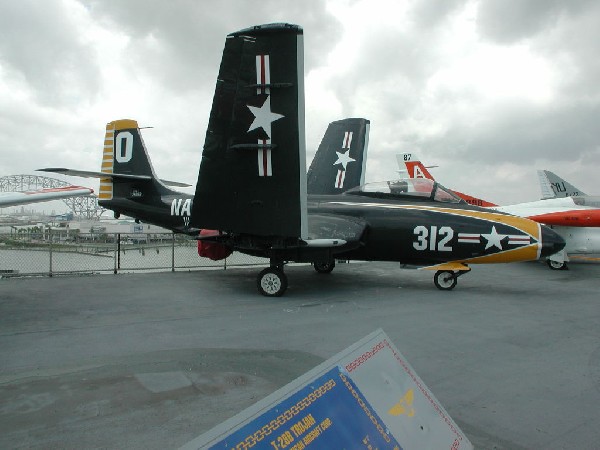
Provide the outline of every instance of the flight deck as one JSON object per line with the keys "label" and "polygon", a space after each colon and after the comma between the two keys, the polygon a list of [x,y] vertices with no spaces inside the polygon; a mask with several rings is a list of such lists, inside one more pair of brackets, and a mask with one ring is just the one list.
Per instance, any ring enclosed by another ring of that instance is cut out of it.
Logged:
{"label": "flight deck", "polygon": [[262,398],[378,328],[383,329],[477,449],[597,448],[600,419],[600,262],[593,260],[573,260],[568,271],[551,271],[541,262],[477,266],[451,291],[440,291],[432,285],[430,271],[401,270],[396,263],[339,263],[330,275],[318,274],[308,265],[288,266],[289,286],[284,298],[267,298],[256,293],[256,267],[186,272],[0,279],[0,448],[178,448]]}

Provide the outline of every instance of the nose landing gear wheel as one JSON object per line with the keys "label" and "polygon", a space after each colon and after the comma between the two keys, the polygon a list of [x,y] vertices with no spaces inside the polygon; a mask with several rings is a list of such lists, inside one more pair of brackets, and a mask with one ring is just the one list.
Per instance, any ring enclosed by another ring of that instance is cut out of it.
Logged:
{"label": "nose landing gear wheel", "polygon": [[317,262],[313,263],[314,268],[318,273],[323,274],[327,274],[332,272],[332,271],[335,267],[335,261],[331,261],[329,262]]}
{"label": "nose landing gear wheel", "polygon": [[457,284],[457,275],[450,271],[437,271],[434,276],[434,283],[437,288],[441,290],[452,290]]}
{"label": "nose landing gear wheel", "polygon": [[257,285],[259,292],[263,295],[273,297],[281,296],[286,290],[288,285],[287,278],[283,271],[277,268],[271,267],[260,272],[257,279]]}
{"label": "nose landing gear wheel", "polygon": [[553,270],[568,270],[567,262],[563,261],[557,261],[549,259],[546,261],[549,268]]}

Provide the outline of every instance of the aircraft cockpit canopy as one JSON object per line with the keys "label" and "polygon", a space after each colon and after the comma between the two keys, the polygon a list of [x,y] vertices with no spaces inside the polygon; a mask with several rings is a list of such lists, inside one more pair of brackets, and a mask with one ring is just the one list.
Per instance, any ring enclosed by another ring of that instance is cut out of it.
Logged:
{"label": "aircraft cockpit canopy", "polygon": [[348,195],[360,195],[377,198],[388,198],[392,199],[409,198],[420,198],[424,200],[431,200],[446,203],[464,203],[464,201],[449,190],[435,181],[423,178],[410,178],[391,181],[368,183],[349,190],[345,193]]}

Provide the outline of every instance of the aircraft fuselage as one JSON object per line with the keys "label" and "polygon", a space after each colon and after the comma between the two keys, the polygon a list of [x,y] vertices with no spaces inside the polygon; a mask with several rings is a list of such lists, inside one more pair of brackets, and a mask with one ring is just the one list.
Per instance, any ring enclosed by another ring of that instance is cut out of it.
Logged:
{"label": "aircraft fuselage", "polygon": [[117,214],[121,214],[129,216],[143,222],[152,224],[174,231],[172,232],[194,235],[198,234],[199,229],[189,226],[189,221],[193,200],[193,196],[182,193],[181,194],[160,196],[159,195],[145,196],[144,195],[124,197],[119,197],[106,201],[99,200],[99,205],[113,211]]}
{"label": "aircraft fuselage", "polygon": [[479,262],[508,262],[514,260],[537,259],[541,255],[556,251],[555,244],[562,245],[562,241],[554,232],[531,221],[461,203],[440,204],[429,201],[376,199],[357,195],[342,195],[338,196],[309,196],[309,231],[312,227],[310,217],[328,215],[351,217],[365,221],[367,225],[361,240],[361,246],[335,254],[337,258],[368,260],[398,261],[405,264],[424,265],[440,264],[448,261]]}
{"label": "aircraft fuselage", "polygon": [[[398,261],[403,264],[420,265],[434,265],[450,261],[479,262],[508,262],[514,260],[536,259],[541,255],[553,251],[554,233],[542,229],[539,225],[527,220],[462,203],[443,203],[417,198],[375,198],[363,195],[310,195],[308,199],[308,212],[309,230],[329,228],[331,217],[345,217],[367,223],[358,245],[343,246],[328,250],[325,256],[354,260]],[[133,193],[128,198],[121,197],[98,203],[116,212],[180,233],[198,235],[199,229],[190,227],[189,222],[194,196],[184,194],[143,196]],[[304,260],[325,259],[322,251],[312,249],[284,251],[280,249],[273,251],[250,244],[246,249],[238,241],[234,247],[251,254],[288,260]]]}

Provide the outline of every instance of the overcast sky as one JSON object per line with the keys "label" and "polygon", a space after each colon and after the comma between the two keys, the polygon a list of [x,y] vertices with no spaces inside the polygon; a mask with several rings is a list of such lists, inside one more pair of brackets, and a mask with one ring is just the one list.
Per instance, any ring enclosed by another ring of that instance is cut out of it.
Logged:
{"label": "overcast sky", "polygon": [[[596,176],[600,163],[600,1],[591,0],[188,0],[9,0],[0,2],[0,176],[34,172],[36,168],[56,166],[99,171],[105,124],[113,119],[130,118],[153,128],[142,132],[156,171],[160,178],[195,183],[225,36],[229,33],[258,23],[291,22],[304,27],[306,92],[307,164],[311,160],[328,123],[344,117],[364,117],[372,120],[366,179],[372,181],[396,178],[396,153],[415,152],[427,163],[441,166],[431,171],[446,186],[504,204],[540,198],[535,169],[550,169],[589,193],[600,194]],[[97,189],[96,179],[62,178]]]}

